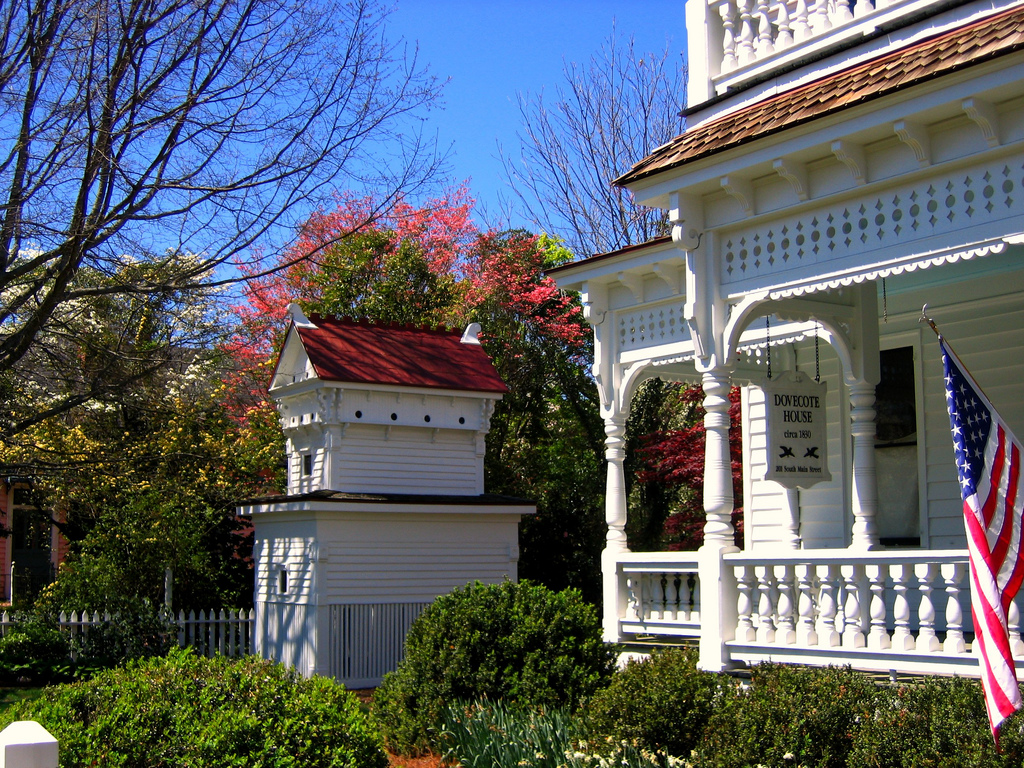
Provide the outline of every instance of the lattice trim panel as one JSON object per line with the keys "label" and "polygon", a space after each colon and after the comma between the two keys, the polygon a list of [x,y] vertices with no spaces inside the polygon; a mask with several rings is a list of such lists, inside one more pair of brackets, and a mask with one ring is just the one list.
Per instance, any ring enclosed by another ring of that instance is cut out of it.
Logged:
{"label": "lattice trim panel", "polygon": [[627,351],[652,347],[664,344],[689,340],[690,336],[688,327],[685,322],[682,302],[661,305],[628,312],[617,313],[619,351]]}
{"label": "lattice trim panel", "polygon": [[[969,168],[945,180],[932,179],[809,212],[801,216],[721,233],[717,246],[722,284],[732,286],[749,282],[767,285],[800,278],[799,271],[821,274],[876,264],[894,256],[881,252],[897,247],[902,257],[914,253],[913,243],[938,235],[952,234],[1024,215],[1024,166],[1019,157],[1010,162],[990,163]],[[1024,221],[1017,220],[1009,227],[1015,233],[1024,228]]]}

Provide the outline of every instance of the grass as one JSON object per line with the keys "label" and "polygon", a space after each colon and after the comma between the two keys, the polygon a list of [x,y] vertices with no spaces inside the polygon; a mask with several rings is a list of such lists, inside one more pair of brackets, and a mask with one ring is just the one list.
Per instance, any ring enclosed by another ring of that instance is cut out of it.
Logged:
{"label": "grass", "polygon": [[16,687],[0,686],[0,716],[4,715],[8,709],[22,701],[30,701],[41,697],[44,687]]}

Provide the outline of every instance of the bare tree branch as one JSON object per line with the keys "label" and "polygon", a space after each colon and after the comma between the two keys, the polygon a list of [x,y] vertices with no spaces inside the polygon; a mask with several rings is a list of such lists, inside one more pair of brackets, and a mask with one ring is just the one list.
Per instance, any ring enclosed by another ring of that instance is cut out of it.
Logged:
{"label": "bare tree branch", "polygon": [[[202,275],[205,283],[237,280],[235,273],[215,275],[217,266],[258,252],[273,253],[295,238],[295,225],[342,188],[374,194],[385,202],[428,181],[439,162],[433,146],[421,140],[418,121],[439,95],[437,82],[386,36],[384,11],[372,0],[9,0],[0,6],[0,374],[16,369],[66,304],[95,293],[187,290]],[[194,258],[163,262],[163,270],[136,272],[140,282],[125,284],[123,266],[132,259],[161,258],[165,253],[196,254]],[[80,285],[75,281],[83,269],[95,274],[123,276],[118,282]]]}
{"label": "bare tree branch", "polygon": [[564,64],[565,86],[556,89],[553,105],[542,94],[519,94],[519,106],[522,122],[520,157],[514,159],[502,154],[506,177],[528,217],[543,231],[562,237],[577,258],[648,240],[667,231],[663,213],[635,205],[628,191],[612,187],[609,181],[661,144],[681,133],[684,125],[680,113],[685,100],[685,66],[670,56],[668,48],[659,54],[637,52],[633,38],[620,39],[614,31],[586,66],[568,62]]}

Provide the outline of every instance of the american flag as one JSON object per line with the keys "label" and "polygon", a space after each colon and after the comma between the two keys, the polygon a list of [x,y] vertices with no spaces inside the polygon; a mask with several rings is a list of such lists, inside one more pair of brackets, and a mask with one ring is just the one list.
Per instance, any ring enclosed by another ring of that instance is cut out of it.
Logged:
{"label": "american flag", "polygon": [[1019,492],[1021,447],[972,378],[940,337],[945,374],[946,395],[961,490],[969,550],[975,641],[980,650],[983,688],[992,732],[997,741],[999,725],[1022,705],[1009,639],[1006,614],[1024,579],[1024,559],[1021,552],[1022,513],[1024,506],[1024,492]]}

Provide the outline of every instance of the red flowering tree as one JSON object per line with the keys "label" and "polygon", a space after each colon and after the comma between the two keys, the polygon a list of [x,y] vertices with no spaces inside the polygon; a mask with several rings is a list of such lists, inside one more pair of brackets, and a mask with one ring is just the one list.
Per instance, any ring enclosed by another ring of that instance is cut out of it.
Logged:
{"label": "red flowering tree", "polygon": [[[696,550],[703,542],[703,527],[706,518],[703,509],[704,467],[706,433],[703,424],[702,388],[694,386],[678,388],[668,406],[682,424],[676,428],[651,433],[644,438],[640,453],[644,467],[638,474],[638,481],[677,489],[677,495],[669,510],[662,534],[662,542],[667,550]],[[739,505],[743,499],[740,411],[740,389],[733,387],[730,392],[730,427],[729,434],[734,501]],[[743,547],[742,509],[738,505],[733,514],[736,545]]]}

